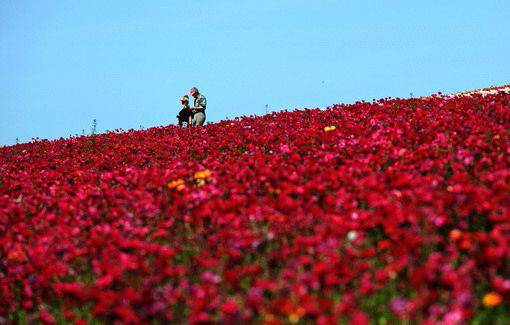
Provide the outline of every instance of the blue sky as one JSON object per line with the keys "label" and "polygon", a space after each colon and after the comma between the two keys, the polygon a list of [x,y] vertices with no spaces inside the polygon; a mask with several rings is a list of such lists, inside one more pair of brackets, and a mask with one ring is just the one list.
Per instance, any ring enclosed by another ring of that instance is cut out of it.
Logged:
{"label": "blue sky", "polygon": [[451,92],[510,83],[509,1],[399,1],[267,0],[247,1],[232,0],[160,1],[94,1],[0,0],[0,145],[14,144],[17,137],[23,142],[35,137],[50,139],[89,132],[93,119],[97,119],[99,131],[174,124],[180,96],[195,84],[208,99],[207,120],[214,121],[237,116],[264,113],[266,103],[270,110],[323,107],[336,103],[385,97],[407,97],[411,91],[417,96],[438,92]]}

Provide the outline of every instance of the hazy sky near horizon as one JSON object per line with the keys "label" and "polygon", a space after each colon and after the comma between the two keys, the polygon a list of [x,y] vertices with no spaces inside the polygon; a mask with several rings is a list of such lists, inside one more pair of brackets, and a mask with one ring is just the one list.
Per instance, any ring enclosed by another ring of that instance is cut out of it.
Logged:
{"label": "hazy sky near horizon", "polygon": [[266,103],[270,110],[323,107],[336,103],[387,97],[407,97],[412,92],[417,96],[441,91],[445,93],[510,83],[509,1],[434,0],[426,1],[335,1],[331,0],[185,1],[168,0],[138,1],[122,0],[98,1],[0,0],[0,145],[14,144],[17,137],[22,143],[36,137],[49,139],[90,132],[92,119],[97,119],[98,131],[156,126],[175,123],[180,97],[192,86],[197,86],[208,99],[207,120],[213,122],[229,117],[264,113]]}

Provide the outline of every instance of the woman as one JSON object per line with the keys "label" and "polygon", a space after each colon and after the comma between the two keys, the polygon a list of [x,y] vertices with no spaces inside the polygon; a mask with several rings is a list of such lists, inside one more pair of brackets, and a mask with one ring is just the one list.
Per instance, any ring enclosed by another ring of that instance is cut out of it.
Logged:
{"label": "woman", "polygon": [[178,125],[182,127],[187,127],[191,125],[191,123],[193,116],[193,111],[190,109],[189,104],[189,99],[188,95],[184,95],[181,99],[182,108],[178,115],[176,116],[178,119]]}

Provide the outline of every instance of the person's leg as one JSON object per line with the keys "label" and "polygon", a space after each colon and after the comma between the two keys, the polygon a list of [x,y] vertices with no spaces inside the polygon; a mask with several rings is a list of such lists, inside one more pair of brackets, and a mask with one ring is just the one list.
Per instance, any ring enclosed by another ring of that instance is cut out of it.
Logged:
{"label": "person's leg", "polygon": [[193,118],[193,125],[196,126],[198,125],[203,126],[205,122],[205,114],[201,112],[196,112]]}
{"label": "person's leg", "polygon": [[206,117],[205,113],[201,113],[201,115],[198,121],[198,125],[203,126],[205,122],[206,118]]}

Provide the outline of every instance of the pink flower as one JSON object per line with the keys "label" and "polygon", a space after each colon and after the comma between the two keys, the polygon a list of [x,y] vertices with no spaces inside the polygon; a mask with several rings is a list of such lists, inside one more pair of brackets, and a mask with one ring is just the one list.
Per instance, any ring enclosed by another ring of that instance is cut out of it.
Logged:
{"label": "pink flower", "polygon": [[280,151],[283,153],[287,153],[291,152],[291,151],[288,145],[284,145],[280,146]]}
{"label": "pink flower", "polygon": [[407,311],[407,300],[403,298],[399,297],[394,297],[390,302],[390,308],[392,312],[398,315],[401,315]]}
{"label": "pink flower", "polygon": [[216,284],[220,282],[221,281],[221,277],[220,276],[208,271],[207,271],[202,274],[202,280],[205,281],[210,282]]}

